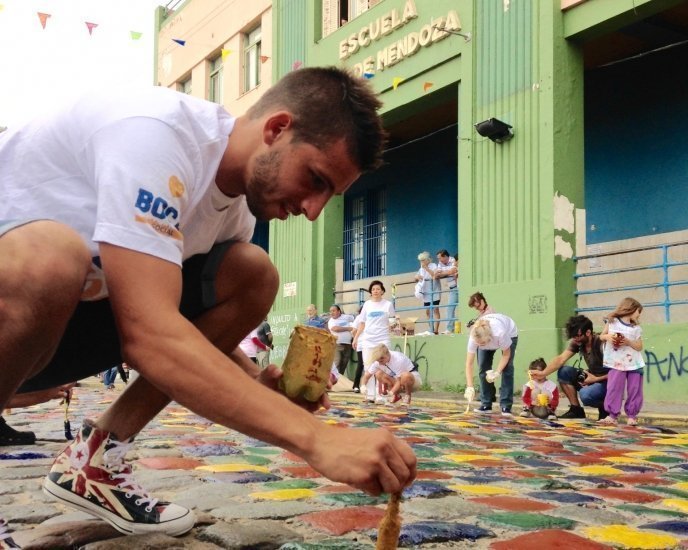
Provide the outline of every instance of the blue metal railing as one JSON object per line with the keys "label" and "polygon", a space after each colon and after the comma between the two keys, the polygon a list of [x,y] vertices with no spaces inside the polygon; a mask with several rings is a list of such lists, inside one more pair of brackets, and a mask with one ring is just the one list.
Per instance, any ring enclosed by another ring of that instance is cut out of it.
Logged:
{"label": "blue metal railing", "polygon": [[[670,289],[674,287],[688,285],[688,279],[681,279],[671,280],[670,271],[673,267],[688,266],[688,261],[670,261],[669,252],[671,248],[688,245],[688,241],[643,247],[611,252],[598,253],[573,257],[574,261],[596,259],[605,257],[632,254],[645,251],[661,251],[661,261],[646,265],[583,273],[576,273],[574,277],[576,281],[583,278],[608,276],[623,273],[632,273],[650,270],[661,270],[656,282],[640,284],[633,284],[589,290],[578,290],[574,293],[577,298],[584,295],[603,294],[625,291],[651,289],[663,289],[663,300],[651,302],[643,302],[643,308],[664,307],[664,318],[667,323],[671,323],[671,307],[688,304],[688,300],[672,299]],[[591,311],[609,311],[614,309],[615,304],[611,305],[588,307],[577,307],[575,311],[579,313]]]}

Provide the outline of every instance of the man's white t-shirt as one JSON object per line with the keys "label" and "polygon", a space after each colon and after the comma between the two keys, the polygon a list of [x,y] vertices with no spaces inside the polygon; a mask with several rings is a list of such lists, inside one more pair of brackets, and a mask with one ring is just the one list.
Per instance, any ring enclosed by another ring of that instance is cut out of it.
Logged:
{"label": "man's white t-shirt", "polygon": [[385,344],[389,346],[391,340],[389,322],[389,318],[395,317],[395,311],[391,302],[384,299],[378,302],[371,300],[367,300],[364,304],[360,314],[365,324],[364,332],[365,338],[363,345],[363,349],[369,349],[381,344]]}
{"label": "man's white t-shirt", "polygon": [[258,327],[249,333],[239,344],[239,348],[250,358],[255,358],[258,352],[262,350],[255,342],[253,338],[258,339]]}
{"label": "man's white t-shirt", "polygon": [[332,327],[352,327],[353,316],[346,314],[342,314],[336,319],[331,317],[328,321],[328,328],[337,339],[337,344],[351,344],[353,336],[351,331],[332,332]]}
{"label": "man's white t-shirt", "polygon": [[515,322],[509,317],[505,315],[497,313],[480,316],[480,319],[489,321],[492,334],[492,339],[486,344],[479,347],[471,336],[468,340],[467,351],[474,354],[479,348],[485,350],[496,350],[498,349],[505,350],[510,348],[512,344],[512,338],[518,337],[518,331]]}
{"label": "man's white t-shirt", "polygon": [[[235,121],[221,106],[161,87],[153,87],[127,96],[92,94],[84,96],[57,114],[0,133],[0,220],[49,219],[60,221],[72,227],[83,237],[95,259],[99,254],[98,243],[104,242],[152,255],[179,265],[192,255],[206,252],[217,242],[228,240],[250,241],[255,223],[243,195],[233,199],[223,194],[215,185],[215,177]],[[82,299],[94,300],[106,297],[107,291],[99,268],[95,262]]]}

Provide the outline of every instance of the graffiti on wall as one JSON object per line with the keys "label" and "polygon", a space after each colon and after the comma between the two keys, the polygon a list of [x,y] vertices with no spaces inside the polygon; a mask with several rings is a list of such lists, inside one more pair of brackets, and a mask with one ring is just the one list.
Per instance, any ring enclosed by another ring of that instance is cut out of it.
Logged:
{"label": "graffiti on wall", "polygon": [[667,382],[671,380],[672,375],[680,377],[684,374],[688,375],[688,355],[684,351],[684,347],[680,345],[680,349],[677,353],[669,352],[665,357],[659,357],[652,351],[645,350],[646,375],[645,378],[647,384],[651,383],[654,375],[658,376],[660,382]]}
{"label": "graffiti on wall", "polygon": [[406,350],[402,350],[402,346],[396,343],[394,347],[395,351],[401,351],[407,355],[412,361],[418,365],[418,370],[424,380],[427,379],[429,368],[429,362],[427,356],[423,355],[423,350],[428,342],[418,342],[415,338],[406,345]]}

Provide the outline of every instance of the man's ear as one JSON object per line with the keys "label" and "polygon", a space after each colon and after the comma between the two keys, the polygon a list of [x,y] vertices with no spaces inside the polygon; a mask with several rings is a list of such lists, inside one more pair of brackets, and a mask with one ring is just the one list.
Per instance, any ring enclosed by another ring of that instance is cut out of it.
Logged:
{"label": "man's ear", "polygon": [[266,118],[263,128],[263,139],[266,145],[270,145],[282,136],[287,131],[291,128],[293,120],[292,114],[287,111],[277,111]]}

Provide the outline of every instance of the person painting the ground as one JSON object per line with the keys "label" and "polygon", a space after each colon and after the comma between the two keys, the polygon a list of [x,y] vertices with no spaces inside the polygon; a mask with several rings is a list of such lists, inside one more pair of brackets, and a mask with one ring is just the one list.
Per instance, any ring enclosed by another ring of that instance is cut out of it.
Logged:
{"label": "person painting the ground", "polygon": [[599,339],[604,340],[603,359],[604,366],[610,369],[608,374],[607,391],[604,403],[604,407],[608,414],[607,418],[602,418],[599,422],[610,425],[617,425],[622,403],[625,394],[625,411],[627,415],[627,426],[637,426],[637,417],[643,405],[643,370],[645,363],[641,353],[643,348],[642,329],[639,325],[639,319],[644,307],[635,299],[628,297],[622,300],[614,311],[608,316],[606,325]]}
{"label": "person painting the ground", "polygon": [[181,534],[194,527],[194,514],[182,506],[160,501],[138,484],[124,458],[135,436],[172,400],[214,422],[294,452],[327,477],[374,494],[399,492],[415,478],[416,459],[410,447],[384,430],[342,430],[324,423],[276,391],[280,371],[272,365],[262,370],[237,349],[238,342],[264,319],[276,296],[279,276],[265,251],[249,243],[256,220],[284,219],[297,214],[314,221],[332,196],[344,193],[361,174],[380,166],[385,134],[377,111],[381,104],[366,81],[337,68],[306,68],[288,73],[242,116],[235,119],[219,105],[161,87],[124,97],[85,96],[61,112],[0,134],[0,322],[0,410],[17,392],[37,391],[93,375],[124,359],[139,375],[99,419],[85,421],[73,444],[58,455],[43,486],[51,496],[108,521],[121,532]]}
{"label": "person painting the ground", "polygon": [[363,385],[365,385],[371,377],[375,376],[378,382],[386,385],[388,389],[387,404],[393,404],[400,400],[402,391],[406,393],[406,404],[410,406],[412,393],[422,387],[422,380],[420,374],[411,360],[404,353],[397,351],[390,351],[385,344],[381,344],[372,349],[371,354],[372,364],[367,368],[363,378]]}
{"label": "person painting the ground", "polygon": [[[506,315],[493,313],[482,316],[473,326],[469,336],[465,367],[467,386],[464,396],[469,403],[475,396],[475,391],[473,385],[473,366],[477,352],[480,351],[479,357],[480,407],[473,410],[478,413],[489,414],[492,409],[492,395],[494,395],[494,383],[497,378],[502,377],[499,395],[501,414],[505,416],[512,416],[514,373],[514,361],[518,338],[518,332],[515,322]],[[492,371],[494,355],[497,350],[501,350],[501,356],[497,367]]]}
{"label": "person painting the ground", "polygon": [[[563,392],[566,396],[570,403],[569,410],[558,417],[564,419],[583,419],[587,417],[581,404],[598,408],[600,420],[608,416],[603,406],[607,390],[607,382],[608,370],[603,364],[602,341],[598,335],[594,333],[592,321],[583,315],[569,317],[565,327],[566,336],[569,340],[567,347],[564,351],[549,362],[546,369],[542,371],[530,370],[529,375],[533,380],[544,381],[547,376],[557,371],[558,381]],[[578,354],[588,367],[587,371],[566,363],[573,357]]]}

